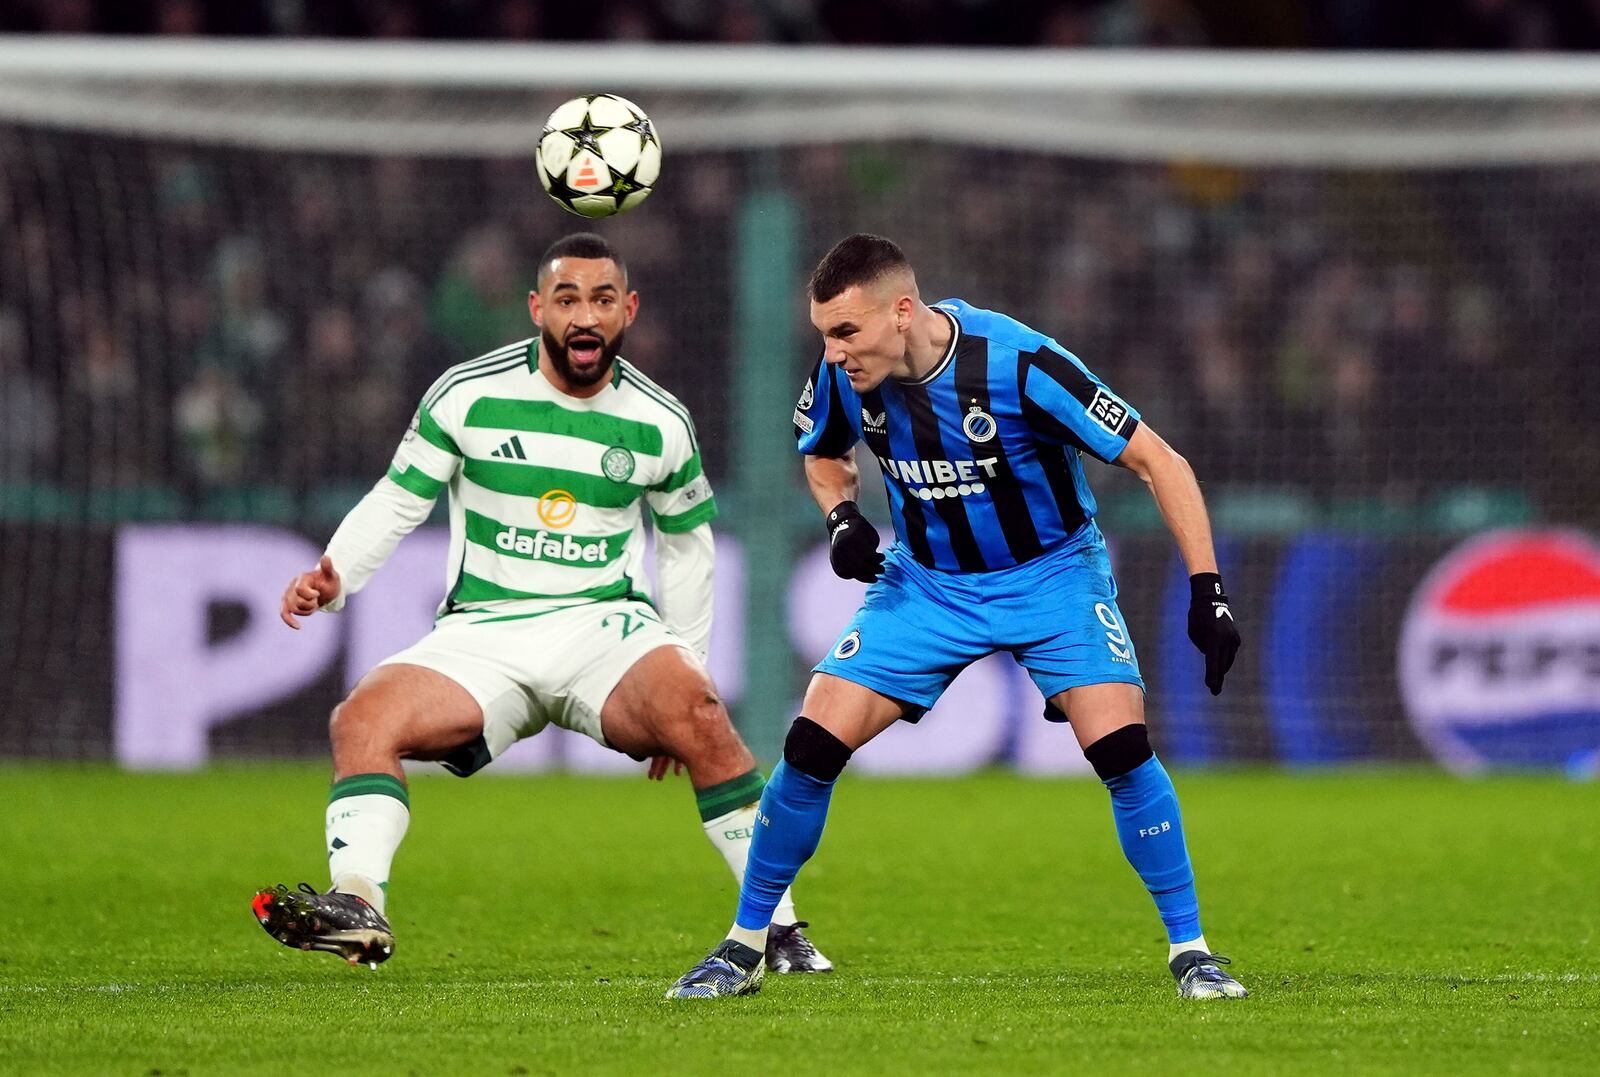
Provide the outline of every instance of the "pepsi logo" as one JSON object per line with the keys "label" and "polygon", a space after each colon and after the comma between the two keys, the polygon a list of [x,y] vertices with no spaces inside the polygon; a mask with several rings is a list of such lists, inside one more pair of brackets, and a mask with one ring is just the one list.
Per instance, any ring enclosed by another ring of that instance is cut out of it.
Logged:
{"label": "pepsi logo", "polygon": [[1600,545],[1582,533],[1555,531],[1510,531],[1481,536],[1447,555],[1422,581],[1408,609],[1399,647],[1399,680],[1405,708],[1418,735],[1440,761],[1455,769],[1565,767],[1600,750]]}

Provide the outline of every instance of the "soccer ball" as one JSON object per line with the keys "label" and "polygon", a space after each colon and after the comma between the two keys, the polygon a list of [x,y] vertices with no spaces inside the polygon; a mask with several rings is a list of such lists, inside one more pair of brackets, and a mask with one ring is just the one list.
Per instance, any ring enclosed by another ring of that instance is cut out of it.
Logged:
{"label": "soccer ball", "polygon": [[653,188],[660,171],[661,147],[651,122],[642,109],[620,96],[603,93],[574,98],[557,107],[547,120],[538,146],[538,173],[544,189],[559,205],[571,212],[589,218],[604,218],[629,210],[644,200]]}

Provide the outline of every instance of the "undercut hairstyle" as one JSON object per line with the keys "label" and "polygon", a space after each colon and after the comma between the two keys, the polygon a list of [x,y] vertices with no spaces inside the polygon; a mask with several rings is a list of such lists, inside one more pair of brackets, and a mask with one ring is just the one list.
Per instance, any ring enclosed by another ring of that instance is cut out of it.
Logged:
{"label": "undercut hairstyle", "polygon": [[894,272],[911,272],[910,264],[900,247],[886,237],[865,233],[855,233],[838,242],[821,260],[810,278],[809,289],[811,300],[823,304],[853,286],[871,284]]}
{"label": "undercut hairstyle", "polygon": [[609,259],[615,264],[625,283],[627,279],[628,271],[621,255],[606,239],[595,233],[583,232],[568,235],[557,240],[546,249],[538,265],[536,284],[541,287],[556,260],[562,258]]}

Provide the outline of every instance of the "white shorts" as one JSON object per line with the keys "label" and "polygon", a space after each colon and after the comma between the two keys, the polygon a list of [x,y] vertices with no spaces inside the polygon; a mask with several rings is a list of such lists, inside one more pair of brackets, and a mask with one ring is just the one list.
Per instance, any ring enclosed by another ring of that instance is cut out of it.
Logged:
{"label": "white shorts", "polygon": [[434,670],[461,685],[478,702],[483,714],[482,742],[469,743],[443,763],[462,777],[475,772],[519,740],[533,736],[550,723],[587,735],[608,748],[601,726],[603,704],[629,669],[647,653],[663,646],[690,647],[660,622],[658,614],[647,603],[627,599],[579,605],[526,617],[497,619],[491,614],[456,614],[442,621],[420,642],[384,660],[380,665],[409,664]]}

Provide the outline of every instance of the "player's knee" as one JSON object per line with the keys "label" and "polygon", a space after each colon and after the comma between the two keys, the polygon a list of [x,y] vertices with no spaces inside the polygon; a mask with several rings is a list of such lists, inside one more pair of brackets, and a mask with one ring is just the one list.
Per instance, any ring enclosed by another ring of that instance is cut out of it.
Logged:
{"label": "player's knee", "polygon": [[663,722],[655,739],[672,748],[687,762],[707,752],[713,752],[725,747],[728,740],[737,738],[724,704],[712,691],[698,691],[667,709]]}
{"label": "player's knee", "polygon": [[352,710],[349,702],[345,701],[335,706],[330,714],[329,721],[329,734],[331,743],[336,747],[350,737],[354,727],[359,724],[359,712]]}
{"label": "player's knee", "polygon": [[697,691],[676,708],[680,721],[696,737],[718,734],[725,729],[731,729],[731,723],[724,704],[715,694],[708,691]]}
{"label": "player's knee", "polygon": [[820,781],[833,782],[838,778],[852,754],[851,750],[831,732],[802,715],[791,726],[784,745],[784,759],[790,766]]}
{"label": "player's knee", "polygon": [[329,721],[330,742],[336,750],[342,746],[365,742],[373,738],[375,727],[375,714],[371,708],[365,706],[358,700],[347,699],[336,706],[331,713]]}
{"label": "player's knee", "polygon": [[1147,727],[1142,723],[1132,723],[1121,727],[1095,741],[1084,748],[1084,755],[1102,781],[1109,781],[1129,773],[1151,759],[1154,754],[1149,742]]}
{"label": "player's knee", "polygon": [[698,722],[721,725],[731,723],[724,702],[711,690],[701,690],[691,701],[689,708],[692,718]]}

